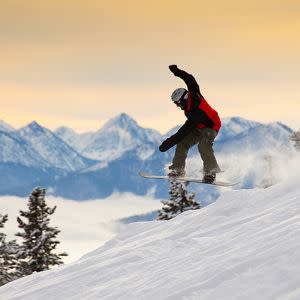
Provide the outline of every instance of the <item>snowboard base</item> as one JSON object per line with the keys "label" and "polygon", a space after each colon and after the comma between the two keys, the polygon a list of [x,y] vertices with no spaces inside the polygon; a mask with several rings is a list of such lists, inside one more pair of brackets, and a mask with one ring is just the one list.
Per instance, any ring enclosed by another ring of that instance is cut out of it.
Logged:
{"label": "snowboard base", "polygon": [[[205,184],[218,186],[227,187],[233,186],[238,184],[240,182],[234,182],[232,183],[219,181],[215,181],[212,183],[207,183],[200,179],[191,177],[178,177],[175,179],[173,180],[185,182],[190,182],[201,183]],[[142,177],[150,179],[158,179],[171,180],[173,179],[169,177],[164,175],[154,175],[143,172],[139,172],[139,175]]]}

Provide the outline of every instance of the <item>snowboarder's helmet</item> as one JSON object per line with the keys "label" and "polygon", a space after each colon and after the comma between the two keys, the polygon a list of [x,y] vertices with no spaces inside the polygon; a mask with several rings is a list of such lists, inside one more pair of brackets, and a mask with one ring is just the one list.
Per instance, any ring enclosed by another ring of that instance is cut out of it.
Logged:
{"label": "snowboarder's helmet", "polygon": [[184,88],[176,88],[178,89],[174,90],[171,96],[172,101],[175,103],[179,103],[184,97],[185,96],[186,96],[188,91]]}

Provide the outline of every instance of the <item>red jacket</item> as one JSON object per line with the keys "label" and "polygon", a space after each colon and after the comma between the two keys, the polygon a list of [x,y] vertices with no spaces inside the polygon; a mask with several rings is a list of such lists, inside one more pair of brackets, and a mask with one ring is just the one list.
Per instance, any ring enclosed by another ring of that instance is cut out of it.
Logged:
{"label": "red jacket", "polygon": [[184,80],[188,88],[188,96],[187,103],[185,109],[185,113],[187,120],[183,126],[172,136],[169,139],[171,147],[179,142],[195,128],[210,128],[218,132],[221,127],[221,121],[217,112],[210,106],[202,95],[198,84],[193,76],[184,71],[177,68],[174,72],[173,72],[175,76],[179,77]]}
{"label": "red jacket", "polygon": [[219,131],[221,127],[221,121],[217,112],[210,106],[202,95],[193,95],[191,91],[188,95],[187,105],[186,106],[185,113],[186,117],[195,123],[197,123],[197,128],[210,128]]}

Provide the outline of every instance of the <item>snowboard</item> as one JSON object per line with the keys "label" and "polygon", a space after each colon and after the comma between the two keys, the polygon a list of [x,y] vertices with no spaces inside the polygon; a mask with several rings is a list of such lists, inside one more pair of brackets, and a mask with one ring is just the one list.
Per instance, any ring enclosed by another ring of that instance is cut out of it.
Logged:
{"label": "snowboard", "polygon": [[[238,184],[240,182],[235,182],[231,183],[229,182],[215,181],[212,183],[207,183],[202,180],[198,178],[190,177],[178,177],[174,180],[185,182],[190,182],[201,183],[211,185],[219,186],[224,187],[228,187],[233,186]],[[163,175],[154,175],[143,172],[139,172],[139,175],[142,177],[152,179],[161,179],[168,180],[172,179],[167,176]]]}

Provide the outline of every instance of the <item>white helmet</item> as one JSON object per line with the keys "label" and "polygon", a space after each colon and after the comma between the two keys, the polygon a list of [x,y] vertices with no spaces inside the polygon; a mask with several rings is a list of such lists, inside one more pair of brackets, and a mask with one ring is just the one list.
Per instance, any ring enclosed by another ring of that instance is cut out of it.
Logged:
{"label": "white helmet", "polygon": [[186,95],[188,91],[184,88],[178,88],[174,90],[171,96],[172,101],[174,102],[178,102]]}

